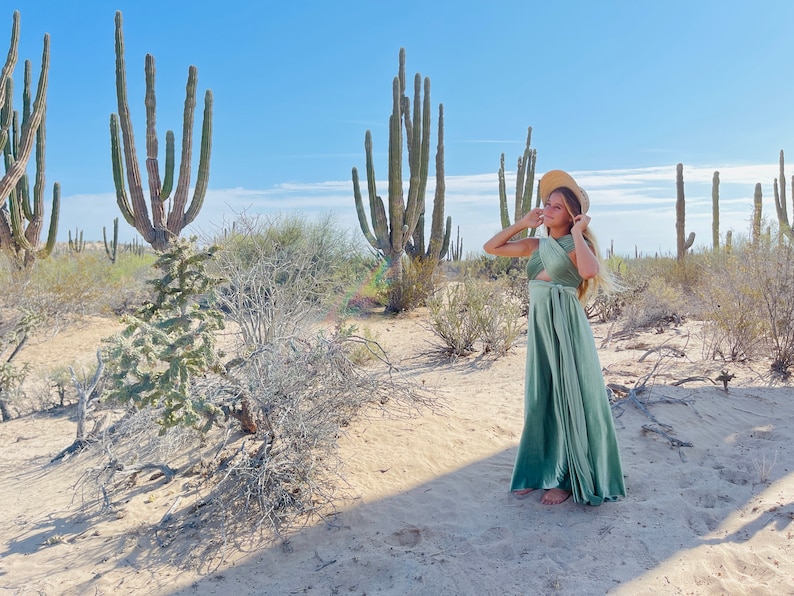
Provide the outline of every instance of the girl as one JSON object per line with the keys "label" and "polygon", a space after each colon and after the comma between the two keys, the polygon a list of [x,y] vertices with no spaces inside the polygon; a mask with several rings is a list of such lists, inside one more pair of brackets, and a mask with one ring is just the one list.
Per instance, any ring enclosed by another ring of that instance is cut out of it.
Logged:
{"label": "girl", "polygon": [[[545,504],[560,504],[573,494],[574,502],[594,505],[626,495],[622,469],[610,406],[591,329],[582,305],[590,294],[599,288],[610,289],[609,277],[602,267],[596,241],[589,229],[589,197],[570,175],[560,169],[546,172],[540,182],[540,195],[545,207],[532,210],[514,224],[498,233],[483,246],[489,254],[510,257],[528,257],[529,299],[527,359],[525,389],[524,425],[510,486],[515,495],[525,495],[535,489],[546,489],[541,501]],[[510,240],[521,231],[542,225],[546,227],[547,237]]]}

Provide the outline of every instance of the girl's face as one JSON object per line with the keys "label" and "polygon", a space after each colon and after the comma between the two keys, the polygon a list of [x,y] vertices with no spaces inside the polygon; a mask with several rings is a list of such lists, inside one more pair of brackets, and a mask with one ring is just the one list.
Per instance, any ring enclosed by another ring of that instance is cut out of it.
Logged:
{"label": "girl's face", "polygon": [[571,216],[567,208],[564,197],[561,193],[555,191],[550,195],[548,200],[544,207],[543,220],[543,224],[547,227],[553,229],[559,229],[561,228],[570,229],[573,223]]}

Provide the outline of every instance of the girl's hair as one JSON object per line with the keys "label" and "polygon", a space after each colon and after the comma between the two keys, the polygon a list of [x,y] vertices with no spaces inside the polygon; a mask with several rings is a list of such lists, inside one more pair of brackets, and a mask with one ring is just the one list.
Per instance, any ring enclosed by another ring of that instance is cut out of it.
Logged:
{"label": "girl's hair", "polygon": [[[618,291],[618,286],[601,255],[595,236],[588,225],[583,234],[584,239],[592,249],[599,263],[599,270],[594,278],[583,280],[577,290],[579,301],[584,305],[590,297],[596,295],[599,291],[608,294]],[[549,196],[555,192],[559,192],[563,196],[565,206],[572,220],[581,213],[581,205],[575,193],[567,187],[560,187],[550,192]]]}

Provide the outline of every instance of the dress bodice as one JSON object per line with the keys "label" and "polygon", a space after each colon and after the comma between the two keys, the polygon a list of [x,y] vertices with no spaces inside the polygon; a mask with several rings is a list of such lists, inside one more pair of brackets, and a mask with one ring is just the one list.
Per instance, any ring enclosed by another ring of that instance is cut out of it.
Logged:
{"label": "dress bodice", "polygon": [[569,255],[575,248],[573,236],[569,234],[557,239],[549,237],[540,239],[538,248],[530,255],[527,265],[527,272],[529,280],[534,280],[538,274],[545,270],[554,283],[576,287],[583,281]]}

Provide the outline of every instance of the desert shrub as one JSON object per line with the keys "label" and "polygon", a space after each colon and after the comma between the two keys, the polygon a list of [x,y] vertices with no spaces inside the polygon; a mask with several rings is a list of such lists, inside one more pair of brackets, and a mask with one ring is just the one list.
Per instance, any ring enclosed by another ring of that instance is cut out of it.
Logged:
{"label": "desert shrub", "polygon": [[235,231],[221,240],[222,246],[215,259],[216,270],[225,280],[218,290],[218,304],[227,316],[239,326],[244,342],[249,345],[261,345],[283,336],[289,336],[302,325],[309,325],[331,313],[344,310],[345,302],[368,274],[366,261],[358,257],[358,250],[346,231],[335,228],[331,217],[310,222],[298,216],[242,217],[235,222]]}
{"label": "desert shrub", "polygon": [[59,323],[73,315],[105,315],[122,312],[132,304],[139,304],[146,292],[145,279],[149,276],[153,259],[152,255],[140,256],[129,254],[121,255],[114,266],[103,253],[96,251],[85,251],[78,253],[65,253],[35,262],[33,266],[22,270],[15,270],[6,259],[0,259],[0,304],[12,307],[22,303],[43,318]]}
{"label": "desert shrub", "polygon": [[686,316],[699,312],[699,306],[693,302],[693,287],[697,284],[699,265],[693,257],[683,264],[670,257],[627,259],[621,277],[621,284],[628,289],[628,294],[624,295],[625,302],[622,307],[622,323],[624,330],[629,330],[660,327],[681,323]]}
{"label": "desert shrub", "polygon": [[407,311],[425,305],[428,297],[432,295],[439,283],[441,275],[441,270],[438,263],[434,259],[416,258],[411,258],[403,256],[402,277],[396,280],[391,280],[387,286],[386,291],[388,298],[388,310],[395,313]]}
{"label": "desert shrub", "polygon": [[523,304],[514,298],[505,288],[505,284],[492,282],[466,275],[462,281],[451,283],[428,300],[429,328],[442,342],[445,352],[454,356],[464,356],[476,351],[475,342],[482,341],[484,351],[502,355],[513,345],[521,331]]}
{"label": "desert shrub", "polygon": [[450,355],[459,356],[467,355],[475,351],[474,344],[480,336],[479,319],[474,313],[483,309],[486,298],[472,279],[468,278],[462,282],[452,283],[428,300],[430,328],[436,336],[440,338],[446,350]]}
{"label": "desert shrub", "polygon": [[[130,487],[120,479],[134,470],[157,468],[169,477],[181,470],[195,471],[204,497],[186,517],[194,518],[184,524],[223,522],[225,533],[250,532],[251,528],[270,528],[275,532],[332,506],[340,485],[336,444],[346,425],[370,406],[395,412],[429,403],[426,395],[412,383],[401,379],[377,344],[342,323],[329,332],[326,325],[314,325],[338,299],[336,289],[343,286],[335,274],[336,247],[298,225],[282,230],[261,222],[248,228],[238,225],[222,250],[194,254],[178,246],[157,263],[164,276],[156,283],[156,300],[142,307],[131,321],[131,333],[117,341],[112,367],[118,400],[109,403],[136,406],[100,436],[104,464],[92,465],[90,474],[104,503],[112,493]],[[227,318],[237,324],[226,326],[226,334],[233,334],[223,361],[207,333],[217,331],[215,311],[208,291],[215,286]],[[366,369],[356,364],[363,344],[374,357]],[[208,271],[224,275],[217,287],[201,270],[206,262]]]}
{"label": "desert shrub", "polygon": [[755,270],[753,278],[759,298],[754,308],[760,309],[767,326],[765,337],[767,350],[771,359],[771,371],[785,378],[790,377],[791,369],[794,364],[794,294],[794,248],[787,243],[757,254],[754,264]]}
{"label": "desert shrub", "polygon": [[749,246],[739,250],[712,255],[708,267],[704,267],[697,291],[703,305],[703,318],[704,356],[708,358],[718,358],[730,361],[741,361],[755,358],[763,348],[764,326],[762,314],[758,307],[761,297],[757,277],[756,260]]}

